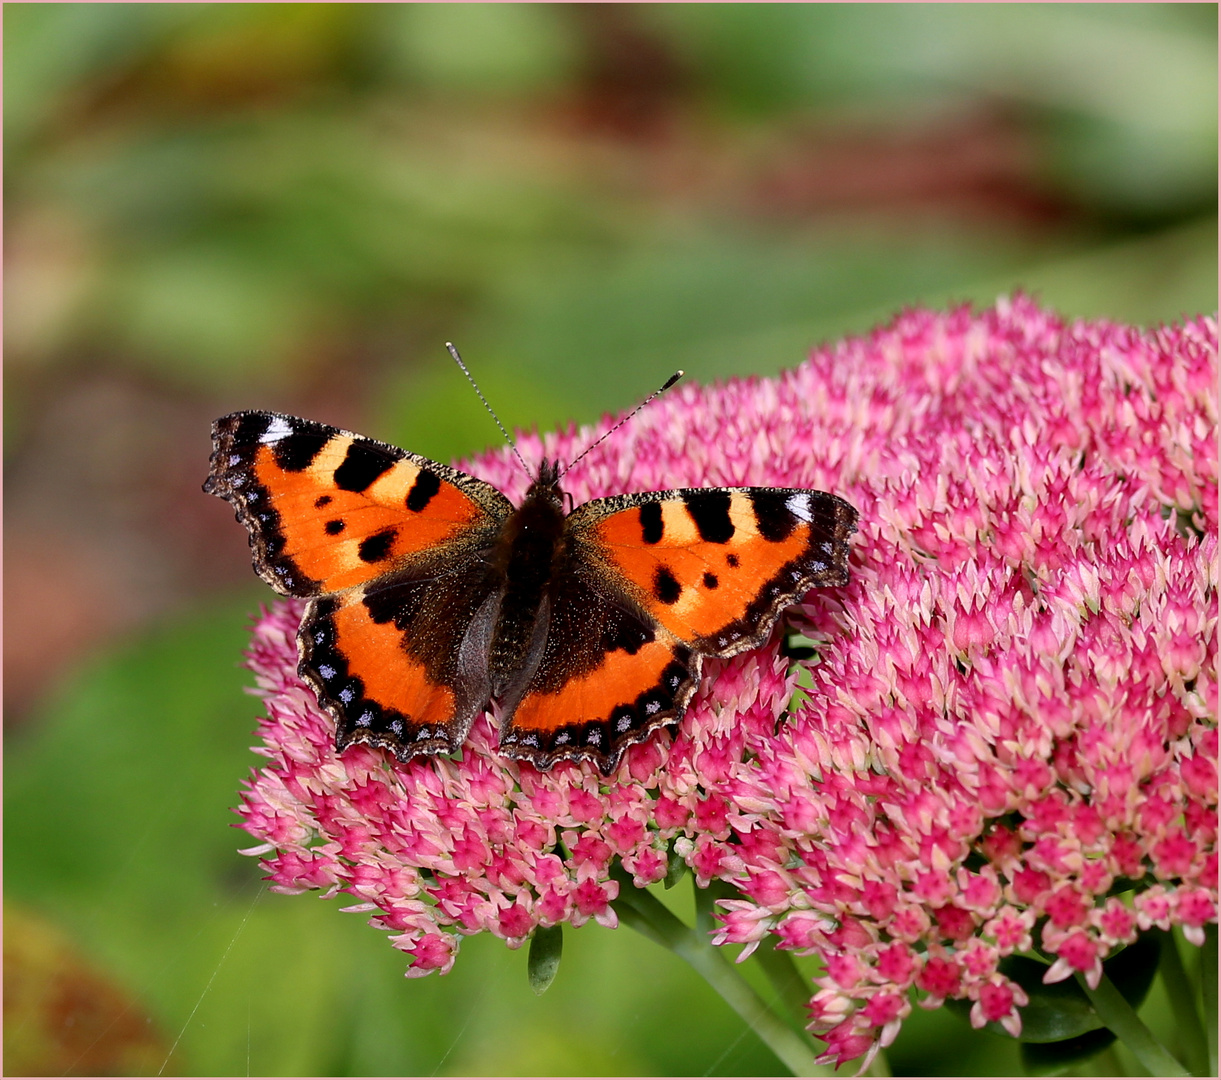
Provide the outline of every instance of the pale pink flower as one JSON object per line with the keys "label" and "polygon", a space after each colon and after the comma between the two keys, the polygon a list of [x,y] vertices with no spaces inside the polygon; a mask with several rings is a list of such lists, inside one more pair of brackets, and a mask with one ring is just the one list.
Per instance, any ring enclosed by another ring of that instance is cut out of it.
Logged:
{"label": "pale pink flower", "polygon": [[[259,727],[266,764],[251,778],[240,811],[276,890],[346,891],[409,958],[409,975],[449,969],[462,935],[488,930],[516,948],[539,924],[613,922],[619,863],[639,887],[662,878],[671,845],[704,884],[715,879],[735,885],[715,941],[816,953],[824,963],[810,999],[811,1026],[834,1062],[874,1053],[899,1032],[913,987],[925,1008],[955,997],[971,1002],[971,1021],[1018,1032],[1025,993],[999,972],[1000,961],[1035,944],[1054,957],[1046,976],[1099,978],[1106,955],[1149,927],[1180,925],[1194,942],[1217,917],[1217,333],[1209,317],[1147,332],[1102,321],[1067,323],[1020,297],[983,312],[910,310],[872,335],[825,348],[782,376],[673,390],[593,450],[565,481],[576,502],[617,492],[727,483],[813,487],[842,494],[861,511],[847,587],[812,592],[790,620],[817,648],[808,662],[783,656],[779,643],[706,667],[706,678],[681,725],[630,749],[611,778],[569,762],[546,773],[499,755],[491,718],[478,720],[459,758],[419,758],[405,764],[358,745],[336,756],[331,723],[296,674],[297,605],[280,601],[258,620],[249,656],[267,712]],[[590,432],[521,438],[526,460],[575,458]],[[468,466],[518,499],[530,479],[502,452]],[[1119,878],[1135,891],[1130,906],[1107,894]]]}

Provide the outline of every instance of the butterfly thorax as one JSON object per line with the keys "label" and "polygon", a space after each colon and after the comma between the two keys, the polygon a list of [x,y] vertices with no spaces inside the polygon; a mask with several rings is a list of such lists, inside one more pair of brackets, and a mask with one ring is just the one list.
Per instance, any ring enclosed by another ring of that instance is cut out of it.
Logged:
{"label": "butterfly thorax", "polygon": [[491,557],[491,570],[503,590],[490,648],[489,667],[494,695],[502,692],[506,680],[531,665],[545,638],[550,608],[548,600],[549,590],[563,549],[564,529],[564,497],[558,483],[558,470],[553,464],[544,462],[537,480],[532,483],[522,502],[508,518]]}

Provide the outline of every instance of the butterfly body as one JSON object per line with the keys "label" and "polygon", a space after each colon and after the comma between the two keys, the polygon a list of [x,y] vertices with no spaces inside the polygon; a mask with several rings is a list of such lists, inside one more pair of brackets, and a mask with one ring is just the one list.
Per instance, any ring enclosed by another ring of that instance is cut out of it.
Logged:
{"label": "butterfly body", "polygon": [[816,585],[844,585],[856,510],[835,495],[799,489],[753,488],[684,489],[598,498],[566,514],[558,464],[545,462],[518,507],[484,481],[401,449],[311,421],[266,412],[241,412],[215,422],[212,468],[204,490],[229,500],[249,532],[256,571],[279,592],[309,599],[298,636],[300,671],[336,721],[337,750],[358,742],[383,747],[401,758],[459,750],[473,722],[492,700],[500,705],[500,751],[546,769],[562,759],[590,759],[609,774],[627,746],[681,718],[699,680],[704,656],[731,656],[763,642],[784,607]]}
{"label": "butterfly body", "polygon": [[549,626],[553,581],[564,572],[564,516],[562,495],[558,485],[558,469],[544,461],[539,478],[530,487],[521,505],[508,516],[489,566],[494,586],[500,593],[495,625],[491,636],[489,658],[492,696],[500,698],[507,692],[515,675],[534,668]]}

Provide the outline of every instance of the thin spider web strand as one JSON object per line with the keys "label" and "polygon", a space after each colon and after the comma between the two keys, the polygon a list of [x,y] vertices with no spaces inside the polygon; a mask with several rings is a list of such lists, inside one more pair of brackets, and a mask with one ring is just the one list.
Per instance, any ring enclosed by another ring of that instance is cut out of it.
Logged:
{"label": "thin spider web strand", "polygon": [[[266,883],[262,883],[259,888],[220,958],[215,966],[209,979],[180,1029],[156,1075],[161,1076],[185,1034],[187,1029],[208,993],[217,975],[231,951],[243,932],[257,904],[267,890]],[[249,1072],[249,1058],[247,1064]]]}

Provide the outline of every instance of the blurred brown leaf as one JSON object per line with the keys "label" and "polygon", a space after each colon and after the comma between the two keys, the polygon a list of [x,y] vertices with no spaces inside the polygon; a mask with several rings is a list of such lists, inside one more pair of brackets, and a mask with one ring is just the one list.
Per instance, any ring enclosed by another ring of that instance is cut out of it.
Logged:
{"label": "blurred brown leaf", "polygon": [[183,1075],[182,1062],[144,1009],[111,975],[83,958],[71,941],[48,921],[11,903],[5,906],[4,963],[4,1075],[59,1076]]}

